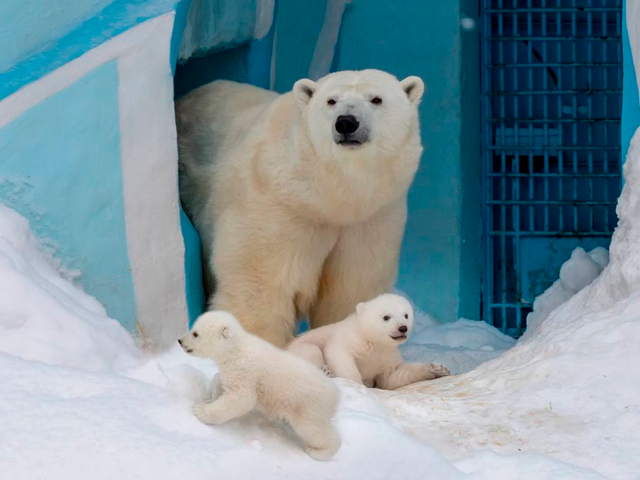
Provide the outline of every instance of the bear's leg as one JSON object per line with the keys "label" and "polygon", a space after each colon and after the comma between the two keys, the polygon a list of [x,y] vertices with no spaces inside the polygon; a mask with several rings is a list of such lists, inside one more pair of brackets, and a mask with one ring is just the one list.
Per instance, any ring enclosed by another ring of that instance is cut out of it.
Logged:
{"label": "bear's leg", "polygon": [[292,428],[296,433],[305,443],[305,452],[314,459],[324,461],[331,459],[339,449],[341,445],[341,439],[336,429],[332,424],[330,419],[319,419],[309,418],[303,414],[298,417],[295,417],[288,420]]}
{"label": "bear's leg", "polygon": [[206,424],[214,425],[218,425],[242,416],[252,411],[256,405],[256,400],[255,391],[248,389],[228,392],[223,393],[218,399],[211,403],[199,403],[194,405],[193,412],[200,421]]}
{"label": "bear's leg", "polygon": [[374,217],[364,223],[347,227],[341,233],[337,243],[327,259],[323,269],[317,299],[310,312],[310,320],[312,328],[330,324],[340,321],[354,312],[357,304],[364,301],[368,301],[381,294],[389,292],[393,287],[397,273],[399,253],[406,220],[406,202],[404,198],[398,202],[386,207]]}
{"label": "bear's leg", "polygon": [[314,298],[323,264],[337,237],[337,229],[319,227],[290,218],[286,212],[273,211],[274,206],[257,203],[249,216],[246,212],[229,210],[218,219],[212,267],[217,281],[215,294],[210,305],[210,309],[224,310],[233,314],[247,331],[262,338],[283,349],[293,338],[298,308],[312,303],[310,298]]}
{"label": "bear's leg", "polygon": [[381,389],[392,390],[414,383],[422,381],[431,380],[450,375],[449,370],[441,364],[435,363],[402,363],[397,367],[382,374],[376,378],[377,387]]}
{"label": "bear's leg", "polygon": [[[244,288],[241,296],[229,294],[225,289],[221,281],[218,286],[218,290],[211,301],[211,309],[228,311],[236,317],[246,331],[263,339],[280,348],[284,348],[292,339],[295,323],[295,310],[292,299],[287,297],[277,290],[267,291],[264,286]],[[247,282],[243,285],[251,285],[251,282]]]}

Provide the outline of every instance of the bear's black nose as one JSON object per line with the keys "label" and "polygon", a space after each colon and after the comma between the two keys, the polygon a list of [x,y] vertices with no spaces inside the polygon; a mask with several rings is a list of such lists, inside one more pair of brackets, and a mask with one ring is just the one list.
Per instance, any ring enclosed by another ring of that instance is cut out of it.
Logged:
{"label": "bear's black nose", "polygon": [[406,333],[408,331],[408,327],[403,325],[398,328],[398,331],[401,333]]}
{"label": "bear's black nose", "polygon": [[343,135],[348,135],[353,133],[357,131],[359,124],[358,120],[352,115],[341,115],[336,119],[335,127],[337,132]]}
{"label": "bear's black nose", "polygon": [[180,339],[178,339],[178,342],[181,346],[182,344],[182,340]]}

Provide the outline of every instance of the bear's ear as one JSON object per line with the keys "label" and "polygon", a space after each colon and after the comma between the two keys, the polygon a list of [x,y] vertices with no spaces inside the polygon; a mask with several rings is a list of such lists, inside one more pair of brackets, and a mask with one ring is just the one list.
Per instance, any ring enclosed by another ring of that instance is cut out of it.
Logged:
{"label": "bear's ear", "polygon": [[366,310],[366,303],[365,302],[357,304],[356,309],[356,311],[357,315],[361,316],[364,315],[364,314]]}
{"label": "bear's ear", "polygon": [[411,103],[418,105],[423,95],[425,90],[425,86],[423,80],[416,76],[411,76],[406,78],[400,82],[402,87],[408,98]]}
{"label": "bear's ear", "polygon": [[226,327],[225,326],[222,330],[221,334],[224,339],[228,339],[230,336],[230,332],[228,328]]}
{"label": "bear's ear", "polygon": [[299,103],[303,105],[307,105],[316,91],[316,83],[309,79],[301,79],[296,82],[293,87],[293,92],[294,96]]}

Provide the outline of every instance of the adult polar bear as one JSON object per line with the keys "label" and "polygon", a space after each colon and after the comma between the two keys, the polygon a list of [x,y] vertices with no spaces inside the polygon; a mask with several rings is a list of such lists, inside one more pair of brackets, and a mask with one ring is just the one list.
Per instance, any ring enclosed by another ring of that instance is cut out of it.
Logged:
{"label": "adult polar bear", "polygon": [[425,87],[421,79],[413,76],[400,81],[391,75],[377,70],[335,72],[315,82],[305,78],[296,82],[292,92],[282,95],[244,84],[217,80],[192,92],[176,103],[180,162],[180,188],[183,205],[202,237],[204,254],[208,264],[207,283],[216,287],[209,308],[229,311],[240,320],[245,329],[281,347],[292,338],[297,317],[308,314],[313,328],[343,320],[357,305],[393,288],[407,213],[406,198],[422,153],[418,109]]}

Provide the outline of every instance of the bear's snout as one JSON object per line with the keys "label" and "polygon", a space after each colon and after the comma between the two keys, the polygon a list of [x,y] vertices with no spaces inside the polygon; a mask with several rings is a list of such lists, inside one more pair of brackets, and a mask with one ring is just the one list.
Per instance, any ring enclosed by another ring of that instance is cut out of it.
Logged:
{"label": "bear's snout", "polygon": [[178,342],[181,346],[182,344],[182,339],[178,339]]}
{"label": "bear's snout", "polygon": [[401,333],[406,333],[408,331],[408,327],[404,325],[398,328],[398,331]]}
{"label": "bear's snout", "polygon": [[360,124],[358,120],[352,115],[340,115],[337,119],[335,124],[335,128],[337,132],[343,135],[348,135],[352,134],[358,130]]}

